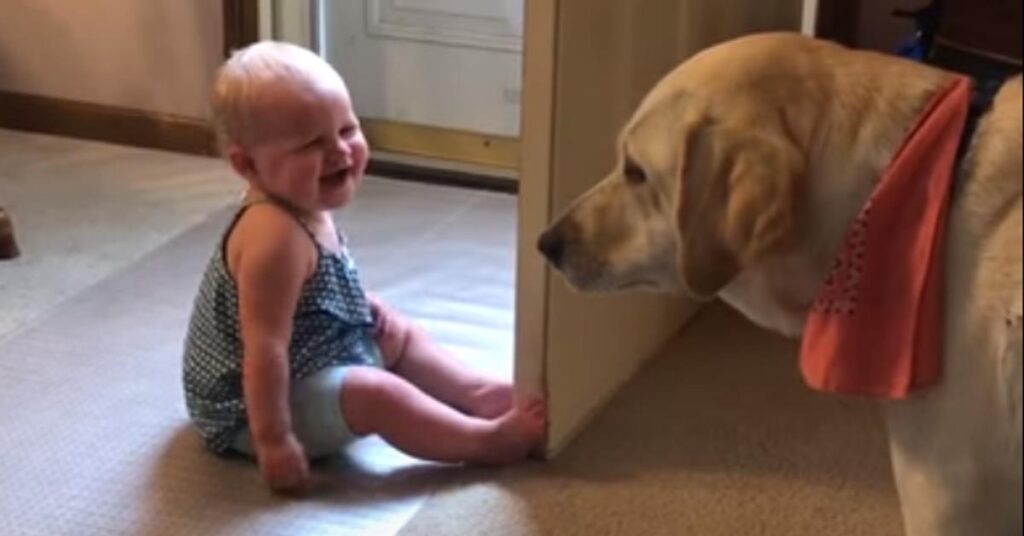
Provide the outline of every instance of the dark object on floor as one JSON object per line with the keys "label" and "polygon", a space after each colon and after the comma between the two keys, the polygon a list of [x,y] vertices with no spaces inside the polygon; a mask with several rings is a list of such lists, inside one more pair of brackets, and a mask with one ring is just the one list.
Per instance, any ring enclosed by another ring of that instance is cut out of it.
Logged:
{"label": "dark object on floor", "polygon": [[20,252],[15,237],[12,220],[4,209],[0,208],[0,260],[12,259],[18,257]]}

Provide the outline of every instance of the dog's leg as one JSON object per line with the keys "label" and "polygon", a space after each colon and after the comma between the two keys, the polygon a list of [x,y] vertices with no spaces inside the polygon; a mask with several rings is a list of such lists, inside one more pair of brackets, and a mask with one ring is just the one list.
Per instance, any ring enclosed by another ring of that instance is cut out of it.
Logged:
{"label": "dog's leg", "polygon": [[938,386],[886,407],[894,474],[901,501],[907,535],[1019,535],[1022,531],[1021,386],[1020,311],[1021,275],[1020,212],[1007,219],[984,240],[954,239],[947,254],[948,271],[943,379]]}
{"label": "dog's leg", "polygon": [[[894,474],[903,512],[906,531],[909,536],[962,535],[1020,535],[1022,529],[1020,435],[1019,400],[1010,400],[1020,393],[1020,352],[1014,357],[998,351],[992,352],[983,346],[972,351],[963,349],[946,361],[965,360],[985,369],[964,380],[946,375],[942,386],[908,401],[891,404],[886,410]],[[950,366],[948,374],[963,373],[962,367]],[[1015,370],[1017,377],[1001,377]],[[1016,365],[1007,367],[1007,356]]]}

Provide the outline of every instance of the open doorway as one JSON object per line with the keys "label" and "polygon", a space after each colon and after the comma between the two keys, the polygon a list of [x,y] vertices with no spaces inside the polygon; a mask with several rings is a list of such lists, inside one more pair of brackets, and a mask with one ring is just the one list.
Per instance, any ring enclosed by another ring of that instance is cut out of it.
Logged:
{"label": "open doorway", "polygon": [[[352,228],[353,237],[381,250],[380,263],[374,254],[364,260],[367,284],[425,326],[432,334],[469,364],[506,379],[512,378],[515,298],[516,196],[519,159],[524,0],[376,0],[353,2],[320,1],[309,1],[310,43],[346,80],[373,155],[370,173],[374,176],[352,216],[374,204],[373,214],[389,213],[386,224],[378,217],[361,233]],[[394,181],[408,178],[469,188],[442,188]],[[368,236],[382,223],[390,229],[388,235]],[[401,221],[409,222],[406,230],[394,228]]]}
{"label": "open doorway", "polygon": [[344,75],[362,118],[364,129],[380,163],[402,163],[432,171],[441,177],[455,173],[478,176],[479,185],[502,186],[507,190],[513,190],[519,164],[523,21],[524,0],[420,0],[414,1],[376,0],[357,2],[312,2],[313,44],[324,57]]}
{"label": "open doorway", "polygon": [[[514,371],[517,223],[517,197],[523,0],[480,1],[265,1],[226,5],[226,25],[241,23],[233,49],[258,39],[276,39],[303,45],[327,60],[344,77],[371,150],[371,166],[351,205],[334,214],[339,228],[345,233],[366,289],[424,328],[432,337],[472,368],[501,379],[512,380]],[[362,527],[370,534],[391,534],[425,501],[428,490],[411,490],[400,500],[372,500],[345,511],[345,525]],[[371,437],[352,444],[348,459],[371,474],[402,473],[421,463]]]}

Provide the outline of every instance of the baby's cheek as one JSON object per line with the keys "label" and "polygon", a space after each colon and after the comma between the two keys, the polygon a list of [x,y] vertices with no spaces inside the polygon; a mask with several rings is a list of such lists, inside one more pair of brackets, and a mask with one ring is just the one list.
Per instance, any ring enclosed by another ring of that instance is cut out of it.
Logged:
{"label": "baby's cheek", "polygon": [[354,142],[352,146],[353,159],[360,169],[365,169],[370,153],[369,148],[364,138],[360,137],[358,141]]}
{"label": "baby's cheek", "polygon": [[303,159],[303,161],[295,166],[292,179],[295,184],[303,184],[306,188],[315,189],[321,173],[321,166],[318,160],[314,158]]}

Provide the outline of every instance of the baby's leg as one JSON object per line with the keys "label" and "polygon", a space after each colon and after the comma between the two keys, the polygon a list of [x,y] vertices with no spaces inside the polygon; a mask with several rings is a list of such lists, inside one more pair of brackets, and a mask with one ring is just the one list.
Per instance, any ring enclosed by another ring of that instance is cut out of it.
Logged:
{"label": "baby's leg", "polygon": [[386,368],[411,382],[437,399],[470,415],[486,418],[498,417],[512,409],[515,401],[515,392],[511,383],[486,376],[465,365],[432,339],[427,332],[374,299],[374,304],[381,322],[378,341],[384,358]]}
{"label": "baby's leg", "polygon": [[523,402],[498,418],[489,420],[465,415],[428,395],[409,382],[390,372],[368,367],[353,367],[347,373],[341,390],[340,401],[342,412],[352,432],[359,435],[375,433],[397,448],[413,456],[443,462],[504,463],[524,458],[532,448],[538,445],[543,437],[546,417],[543,402],[536,400]]}

